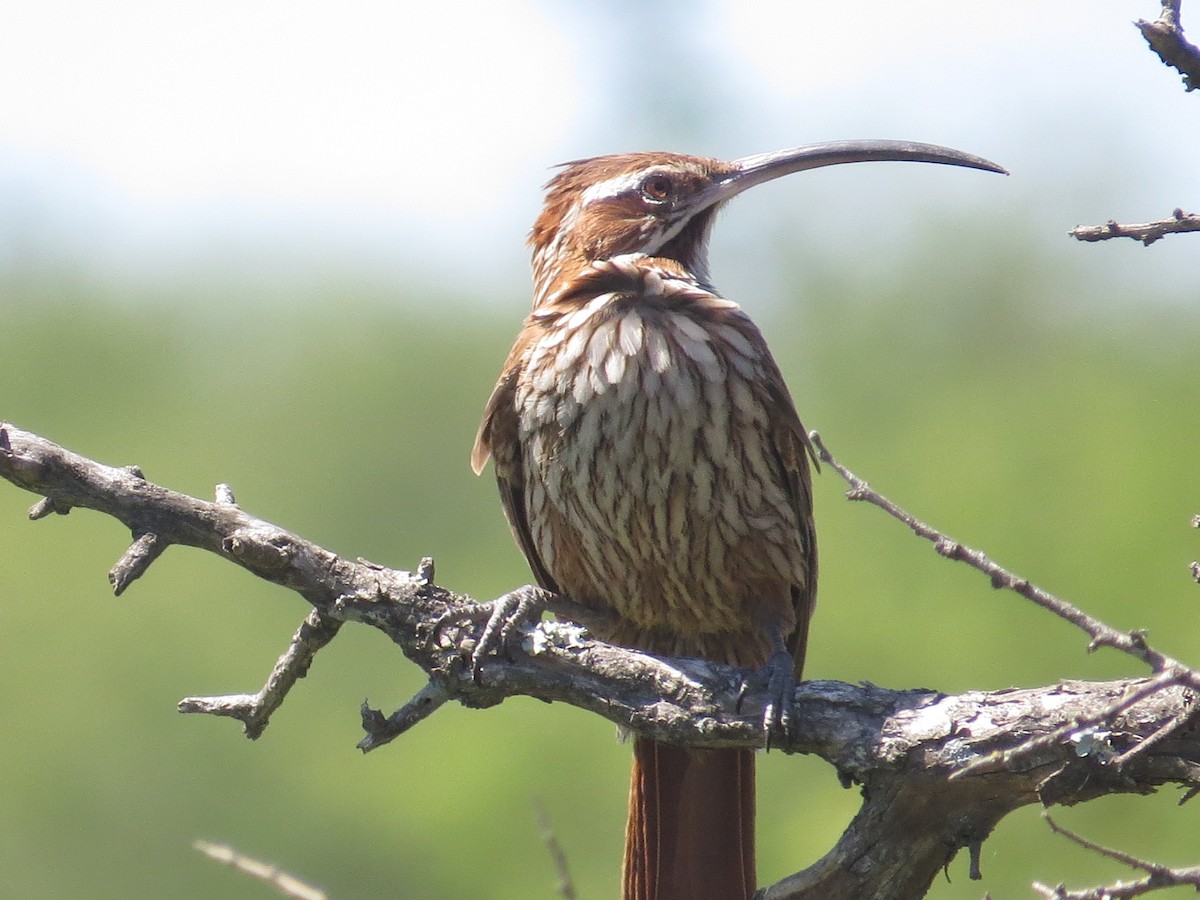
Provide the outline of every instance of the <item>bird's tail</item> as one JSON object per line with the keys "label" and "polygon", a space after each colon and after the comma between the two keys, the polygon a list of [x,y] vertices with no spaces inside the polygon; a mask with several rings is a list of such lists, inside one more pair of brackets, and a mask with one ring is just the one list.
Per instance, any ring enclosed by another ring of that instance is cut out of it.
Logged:
{"label": "bird's tail", "polygon": [[751,900],[755,889],[754,818],[755,802],[754,750],[742,749],[690,750],[639,738],[635,742],[623,875],[623,900]]}

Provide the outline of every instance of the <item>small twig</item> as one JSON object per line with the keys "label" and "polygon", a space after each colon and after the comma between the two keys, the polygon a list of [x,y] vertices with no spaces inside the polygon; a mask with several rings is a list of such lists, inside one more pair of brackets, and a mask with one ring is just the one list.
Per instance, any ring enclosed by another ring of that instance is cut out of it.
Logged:
{"label": "small twig", "polygon": [[1172,887],[1190,885],[1200,889],[1200,867],[1172,868],[1144,860],[1127,853],[1098,844],[1058,825],[1047,813],[1042,815],[1052,831],[1093,852],[1147,873],[1148,877],[1135,882],[1121,881],[1111,885],[1089,888],[1076,891],[1068,891],[1061,885],[1050,887],[1039,882],[1033,883],[1033,888],[1049,900],[1119,900],[1141,896],[1156,890]]}
{"label": "small twig", "polygon": [[68,504],[64,502],[56,500],[50,497],[44,497],[32,506],[28,513],[29,520],[36,521],[54,514],[66,515],[70,512],[72,507]]}
{"label": "small twig", "polygon": [[156,533],[148,532],[140,535],[126,551],[109,572],[109,580],[115,596],[120,596],[130,583],[140,577],[167,547],[169,543],[162,541]]}
{"label": "small twig", "polygon": [[1195,718],[1197,712],[1194,710],[1181,717],[1177,717],[1167,721],[1157,730],[1133,745],[1127,750],[1112,758],[1108,764],[1120,769],[1137,757],[1145,754],[1162,741],[1173,735],[1182,727]]}
{"label": "small twig", "polygon": [[1043,813],[1043,818],[1052,831],[1067,838],[1080,846],[1133,868],[1142,870],[1150,874],[1164,870],[1162,866],[1144,861],[1123,851],[1105,847],[1089,840],[1076,833],[1057,824],[1049,813]]}
{"label": "small twig", "polygon": [[356,746],[365,753],[387,744],[429,716],[444,704],[452,696],[443,683],[432,679],[402,707],[387,717],[364,702],[361,708],[362,724],[367,734]]}
{"label": "small twig", "polygon": [[[1019,744],[981,756],[965,764],[949,776],[952,780],[988,772],[1013,770],[1017,764],[1059,744],[1075,735],[1084,735],[1102,723],[1111,721],[1142,701],[1177,683],[1174,677],[1161,674],[1154,678],[1135,684],[1120,697],[1086,715],[1076,716],[1058,728],[1030,738]],[[1169,719],[1154,735],[1156,741],[1176,730],[1188,720],[1186,714]],[[1119,758],[1109,749],[1105,763],[1112,764]],[[1131,759],[1138,755],[1131,750],[1140,748],[1143,740],[1125,753]]]}
{"label": "small twig", "polygon": [[275,866],[242,854],[230,846],[201,840],[193,842],[194,848],[211,859],[224,864],[274,887],[282,896],[299,900],[327,900],[327,894],[322,890],[306,883]]}
{"label": "small twig", "polygon": [[993,587],[1011,590],[1084,631],[1090,638],[1089,651],[1108,646],[1133,656],[1159,672],[1175,665],[1186,668],[1149,647],[1140,632],[1121,632],[990,560],[983,552],[966,546],[916,518],[893,502],[874,490],[833,457],[817,432],[812,431],[810,437],[821,461],[833,468],[849,485],[847,499],[867,502],[878,507],[907,526],[918,536],[930,541],[939,555],[965,563],[988,576]]}
{"label": "small twig", "polygon": [[544,842],[553,862],[558,879],[555,888],[556,893],[566,900],[576,900],[577,895],[567,862],[566,854],[557,838],[547,813],[540,799],[535,797],[533,801],[534,814]]}
{"label": "small twig", "polygon": [[1183,77],[1185,90],[1190,91],[1200,88],[1200,50],[1185,38],[1180,16],[1181,0],[1162,0],[1162,10],[1158,19],[1152,22],[1138,20],[1135,24],[1153,50],[1164,64],[1177,70]]}
{"label": "small twig", "polygon": [[[809,436],[820,460],[839,474],[849,484],[848,499],[867,502],[880,508],[904,524],[918,536],[932,542],[937,553],[946,558],[963,562],[988,576],[994,589],[1009,589],[1077,627],[1090,637],[1088,652],[1107,646],[1132,656],[1150,667],[1155,676],[1093,717],[1068,724],[1057,730],[1029,740],[1018,746],[972,761],[951,777],[962,777],[991,769],[998,765],[1008,769],[1016,761],[1063,740],[1070,733],[1109,721],[1156,692],[1175,685],[1184,685],[1200,691],[1200,672],[1150,647],[1140,631],[1122,632],[990,560],[983,552],[967,547],[918,519],[873,489],[834,458],[817,432],[812,431]],[[1190,712],[1167,722],[1151,736],[1156,743],[1174,733],[1192,719]],[[1136,746],[1113,758],[1120,764],[1135,757],[1141,752]]]}
{"label": "small twig", "polygon": [[[1200,584],[1200,561],[1192,561],[1189,567],[1193,580]],[[1194,515],[1191,521],[1191,526],[1194,528],[1200,528],[1200,515]]]}
{"label": "small twig", "polygon": [[288,649],[280,656],[262,689],[254,694],[239,694],[204,697],[189,697],[179,701],[178,710],[184,713],[201,713],[235,718],[243,722],[244,734],[251,739],[258,739],[269,723],[270,717],[280,706],[295,683],[306,675],[316,654],[332,640],[342,625],[341,620],[322,615],[320,611],[313,609],[294,634]]}
{"label": "small twig", "polygon": [[967,846],[969,861],[969,865],[968,876],[970,880],[982,880],[981,862],[982,840],[973,840]]}
{"label": "small twig", "polygon": [[1178,208],[1173,211],[1171,218],[1147,223],[1122,224],[1110,219],[1105,225],[1089,226],[1077,226],[1067,233],[1080,241],[1095,242],[1124,237],[1137,240],[1148,246],[1166,235],[1200,231],[1200,215],[1185,213]]}

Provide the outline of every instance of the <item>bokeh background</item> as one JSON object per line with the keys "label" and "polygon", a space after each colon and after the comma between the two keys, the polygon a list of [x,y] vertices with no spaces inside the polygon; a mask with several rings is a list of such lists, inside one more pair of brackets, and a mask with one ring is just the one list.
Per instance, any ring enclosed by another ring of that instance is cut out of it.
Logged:
{"label": "bokeh background", "polygon": [[[1200,663],[1199,595],[1185,568],[1200,552],[1188,518],[1200,510],[1196,349],[1200,336],[1200,240],[1082,245],[1065,236],[1074,224],[1155,219],[1199,204],[1200,103],[1145,48],[1130,21],[1158,14],[1155,0],[981,4],[641,0],[606,3],[39,2],[0,1],[0,416],[109,464],[139,463],[153,481],[205,498],[224,480],[246,509],[338,551],[406,569],[432,554],[443,583],[486,599],[528,580],[508,533],[489,477],[473,479],[465,462],[479,414],[529,300],[524,236],[551,163],[595,153],[658,147],[730,157],[822,139],[893,136],[949,144],[1001,161],[1012,177],[916,165],[850,166],[797,176],[740,198],[719,223],[711,260],[717,282],[761,322],[805,417],[849,466],[922,517],[1121,628],[1144,627],[1160,649]],[[554,876],[530,803],[545,805],[584,898],[616,896],[628,757],[609,724],[575,710],[516,700],[483,712],[448,707],[392,746],[364,758],[356,750],[359,702],[395,707],[421,685],[420,675],[381,635],[346,627],[255,744],[228,721],[179,716],[180,696],[256,689],[307,609],[300,600],[199,552],[173,548],[118,601],[104,575],[128,542],[119,524],[87,511],[28,524],[31,496],[0,484],[0,896],[19,898],[256,898],[271,891],[193,852],[195,838],[224,841],[325,887],[333,898],[551,898]],[[1082,635],[936,555],[877,511],[843,501],[843,485],[830,473],[816,479],[823,582],[808,671],[811,676],[953,691],[1138,674],[1137,665],[1111,654],[1086,655]],[[857,800],[821,761],[772,755],[761,763],[761,881],[775,880],[823,854],[850,819]],[[962,858],[932,887],[933,898],[1029,897],[1031,880],[1085,884],[1126,874],[1050,834],[1033,808],[1007,818],[983,847],[983,883],[970,882]],[[1170,789],[1152,798],[1113,798],[1057,814],[1085,834],[1168,864],[1200,863],[1200,814]]]}

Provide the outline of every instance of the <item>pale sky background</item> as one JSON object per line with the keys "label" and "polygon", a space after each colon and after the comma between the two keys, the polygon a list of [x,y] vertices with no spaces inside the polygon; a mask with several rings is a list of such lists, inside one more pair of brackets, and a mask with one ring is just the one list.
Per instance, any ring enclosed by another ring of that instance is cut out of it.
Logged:
{"label": "pale sky background", "polygon": [[[907,165],[855,166],[798,176],[742,199],[719,230],[713,269],[721,285],[722,255],[740,287],[778,251],[780,228],[808,242],[858,243],[863,253],[902,253],[905,227],[862,236],[864,215],[879,214],[907,227],[940,217],[1008,217],[1020,241],[1088,262],[1106,276],[1142,283],[1151,272],[1174,302],[1197,286],[1200,240],[1180,235],[1153,246],[1078,245],[1063,234],[1078,223],[1162,218],[1176,206],[1200,211],[1200,100],[1149,52],[1131,22],[1157,16],[1158,0],[1012,0],[987,4],[738,0],[589,3],[520,2],[468,3],[109,0],[0,0],[0,266],[33,266],[65,260],[134,277],[200,268],[217,258],[252,277],[323,263],[412,282],[449,285],[510,301],[527,290],[525,236],[550,165],[565,159],[621,150],[663,148],[729,157],[833,138],[893,137],[947,144],[997,160],[1013,172],[1011,179]],[[1194,21],[1192,40],[1200,39],[1200,7],[1184,8]]]}

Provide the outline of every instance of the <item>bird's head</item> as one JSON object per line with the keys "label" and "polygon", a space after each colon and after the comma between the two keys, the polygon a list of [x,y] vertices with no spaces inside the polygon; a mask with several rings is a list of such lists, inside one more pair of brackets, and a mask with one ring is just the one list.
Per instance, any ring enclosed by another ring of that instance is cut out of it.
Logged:
{"label": "bird's head", "polygon": [[963,152],[934,145],[898,141],[866,140],[829,142],[751,156],[731,161],[663,152],[645,152],[596,157],[567,163],[548,183],[545,204],[530,234],[538,302],[548,297],[552,285],[572,268],[621,255],[638,253],[675,260],[702,283],[708,282],[707,244],[715,214],[725,202],[750,187],[795,172],[844,163],[871,161],[913,161],[954,165],[1004,173],[1004,169],[989,161]]}

